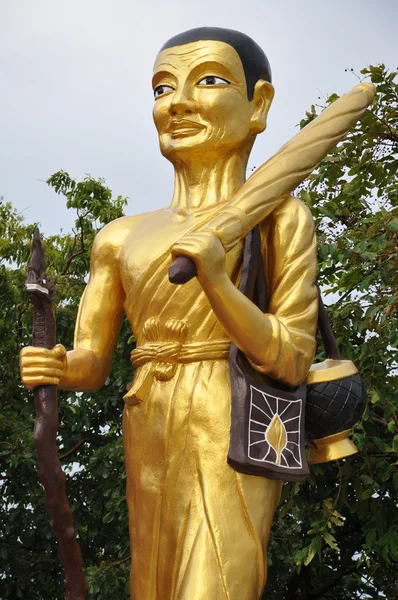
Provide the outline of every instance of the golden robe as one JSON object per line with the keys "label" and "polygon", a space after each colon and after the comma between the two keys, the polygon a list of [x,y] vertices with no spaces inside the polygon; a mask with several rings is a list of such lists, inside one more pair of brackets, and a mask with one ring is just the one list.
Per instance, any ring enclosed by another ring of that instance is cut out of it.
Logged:
{"label": "golden robe", "polygon": [[[151,383],[141,402],[132,405],[127,397],[124,415],[124,433],[127,474],[127,492],[132,553],[131,600],[253,600],[261,597],[267,570],[266,552],[273,515],[280,497],[281,482],[238,473],[227,464],[231,405],[229,363],[225,351],[222,358],[179,362],[178,354],[172,352],[170,362],[157,365],[154,359],[136,369],[135,381]],[[139,348],[151,341],[162,344],[175,340],[175,328],[183,330],[184,344],[207,348],[210,341],[226,342],[226,336],[196,278],[182,287],[168,283],[171,245],[182,234],[199,229],[218,211],[214,207],[177,224],[160,211],[148,215],[123,249],[120,259],[122,280],[127,294],[125,308]],[[291,197],[271,214],[260,227],[266,279],[270,295],[269,310],[272,314],[272,339],[265,342],[269,348],[266,364],[258,364],[257,368],[285,381],[306,376],[314,356],[317,313],[316,270],[316,247],[312,219],[308,209]],[[242,243],[227,253],[227,269],[232,281],[238,283],[243,247]],[[158,376],[153,375],[160,365]]]}

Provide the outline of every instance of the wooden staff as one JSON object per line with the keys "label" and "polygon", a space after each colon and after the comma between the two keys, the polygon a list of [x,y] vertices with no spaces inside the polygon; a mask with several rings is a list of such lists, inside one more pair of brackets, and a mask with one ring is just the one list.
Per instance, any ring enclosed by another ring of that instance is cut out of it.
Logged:
{"label": "wooden staff", "polygon": [[[72,513],[68,503],[65,488],[65,475],[62,469],[58,455],[56,441],[58,426],[57,385],[41,385],[34,389],[36,416],[34,431],[34,440],[38,454],[38,477],[45,490],[45,499],[51,518],[51,525],[58,541],[58,552],[64,568],[66,592],[66,600],[85,600],[87,591],[87,586],[83,576],[81,550],[76,539]],[[33,305],[33,346],[50,349],[56,345],[56,328],[52,302],[55,296],[54,285],[46,278],[46,267],[43,248],[41,244],[39,230],[35,229],[33,238],[31,259],[28,268],[28,277],[26,285],[30,301]]]}
{"label": "wooden staff", "polygon": [[[375,85],[368,83],[361,83],[323,110],[320,115],[298,133],[250,177],[221,212],[206,225],[205,229],[213,232],[220,240],[226,250],[230,249],[251,230],[268,216],[316,167],[319,163],[336,145],[363,114],[375,97]],[[187,257],[179,256],[175,260],[169,270],[169,278],[172,283],[185,283],[197,275],[195,263]]]}

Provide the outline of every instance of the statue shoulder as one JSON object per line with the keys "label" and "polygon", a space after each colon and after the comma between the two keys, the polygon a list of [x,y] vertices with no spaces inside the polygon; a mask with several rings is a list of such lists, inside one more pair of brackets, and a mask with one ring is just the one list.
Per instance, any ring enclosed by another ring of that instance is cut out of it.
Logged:
{"label": "statue shoulder", "polygon": [[286,200],[279,205],[271,214],[271,226],[274,227],[283,228],[285,231],[291,229],[295,231],[299,230],[302,231],[306,230],[311,236],[314,231],[314,223],[311,211],[301,200],[293,196],[289,196]]}
{"label": "statue shoulder", "polygon": [[300,200],[296,197],[291,195],[274,211],[276,217],[279,218],[283,215],[285,217],[289,217],[293,220],[299,218],[307,220],[312,220],[312,214],[309,208]]}
{"label": "statue shoulder", "polygon": [[107,262],[111,258],[117,260],[127,238],[137,230],[148,213],[136,215],[118,218],[104,226],[98,233],[95,238],[92,253],[92,260],[97,261],[101,261],[102,257],[106,257]]}

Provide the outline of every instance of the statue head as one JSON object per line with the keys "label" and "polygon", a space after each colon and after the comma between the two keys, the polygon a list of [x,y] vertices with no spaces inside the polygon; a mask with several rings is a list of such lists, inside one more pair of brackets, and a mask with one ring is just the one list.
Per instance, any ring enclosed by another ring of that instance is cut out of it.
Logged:
{"label": "statue head", "polygon": [[271,71],[267,57],[258,45],[247,35],[230,29],[204,27],[190,30],[173,37],[164,44],[157,57],[154,65],[153,86],[155,98],[153,113],[155,124],[159,133],[160,147],[163,154],[174,163],[180,161],[216,158],[235,153],[244,153],[248,156],[256,135],[265,129],[269,109],[275,92],[271,83]]}

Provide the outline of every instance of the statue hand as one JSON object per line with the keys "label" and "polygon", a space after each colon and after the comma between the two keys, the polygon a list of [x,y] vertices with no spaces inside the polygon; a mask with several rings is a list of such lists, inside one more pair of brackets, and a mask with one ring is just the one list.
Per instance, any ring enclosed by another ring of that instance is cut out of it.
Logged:
{"label": "statue hand", "polygon": [[172,257],[173,261],[177,256],[185,256],[191,258],[195,263],[198,275],[198,280],[202,285],[208,283],[215,283],[226,273],[225,268],[225,251],[222,244],[216,235],[211,232],[206,230],[200,232],[187,234],[180,238],[174,245],[172,249]]}
{"label": "statue hand", "polygon": [[65,347],[59,344],[50,350],[38,347],[27,347],[23,348],[20,354],[20,369],[22,382],[27,389],[32,389],[40,385],[58,385],[65,373],[67,364]]}

